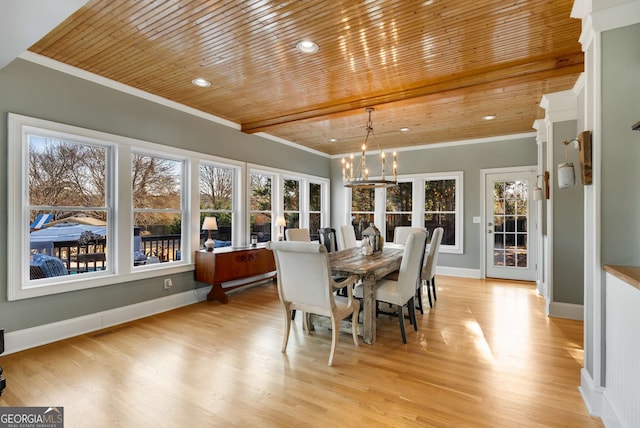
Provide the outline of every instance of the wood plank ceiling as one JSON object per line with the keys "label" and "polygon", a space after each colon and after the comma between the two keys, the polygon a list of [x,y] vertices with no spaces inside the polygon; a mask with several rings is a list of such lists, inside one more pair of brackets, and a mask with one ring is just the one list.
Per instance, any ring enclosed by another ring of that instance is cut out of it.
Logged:
{"label": "wood plank ceiling", "polygon": [[[376,107],[372,117],[376,143],[383,149],[530,132],[533,121],[545,115],[539,105],[542,94],[570,89],[583,69],[583,55],[578,40],[581,29],[580,21],[569,17],[573,0],[481,0],[473,3],[466,0],[349,0],[215,1],[193,0],[92,0],[29,49],[33,52],[240,124],[244,133],[264,132],[331,155],[358,151],[365,137],[366,107]],[[304,39],[311,39],[320,47],[315,54],[298,53],[295,44]],[[190,82],[199,76],[213,83],[209,88],[196,87]],[[488,114],[498,116],[494,121],[482,120]],[[399,132],[402,127],[410,128],[410,132]]]}

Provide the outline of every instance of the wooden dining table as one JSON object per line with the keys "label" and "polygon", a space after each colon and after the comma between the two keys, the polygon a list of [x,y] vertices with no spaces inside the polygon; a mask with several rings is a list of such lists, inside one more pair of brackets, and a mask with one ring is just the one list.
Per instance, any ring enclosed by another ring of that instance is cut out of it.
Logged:
{"label": "wooden dining table", "polygon": [[359,276],[363,284],[363,296],[362,335],[364,343],[373,344],[376,340],[376,282],[390,273],[399,270],[404,250],[401,246],[389,244],[380,251],[371,255],[363,255],[360,248],[353,248],[329,253],[329,258],[332,274],[343,276],[355,275]]}

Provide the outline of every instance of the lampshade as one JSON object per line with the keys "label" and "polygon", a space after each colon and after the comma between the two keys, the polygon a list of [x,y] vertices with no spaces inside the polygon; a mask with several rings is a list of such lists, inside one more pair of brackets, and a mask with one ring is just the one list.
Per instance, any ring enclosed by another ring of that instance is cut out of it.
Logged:
{"label": "lampshade", "polygon": [[205,217],[204,222],[203,220],[202,230],[218,230],[217,221],[215,217]]}
{"label": "lampshade", "polygon": [[286,226],[286,222],[284,216],[280,215],[278,215],[276,219],[276,226],[279,227],[284,227]]}

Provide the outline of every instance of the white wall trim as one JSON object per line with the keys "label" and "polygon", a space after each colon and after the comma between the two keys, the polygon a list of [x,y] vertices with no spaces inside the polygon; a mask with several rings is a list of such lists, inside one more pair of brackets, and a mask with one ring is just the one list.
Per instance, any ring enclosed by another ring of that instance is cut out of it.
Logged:
{"label": "white wall trim", "polygon": [[597,32],[607,31],[632,25],[640,22],[640,1],[635,0],[602,9],[591,11],[593,29]]}
{"label": "white wall trim", "polygon": [[130,305],[48,324],[11,332],[5,334],[5,353],[8,354],[43,345],[138,319],[206,300],[210,287],[203,287],[192,290]]}
{"label": "white wall trim", "polygon": [[607,393],[606,388],[602,394],[602,407],[600,416],[605,427],[610,428],[627,428],[632,425],[626,425],[618,416],[614,408],[609,401],[607,397]]}
{"label": "white wall trim", "polygon": [[440,266],[436,266],[436,275],[452,276],[468,278],[481,279],[481,273],[479,269],[465,268],[456,267]]}
{"label": "white wall trim", "polygon": [[548,315],[552,317],[562,318],[567,319],[578,320],[582,321],[584,318],[584,305],[573,304],[553,301],[549,305],[549,311]]}
{"label": "white wall trim", "polygon": [[581,394],[586,407],[591,416],[601,417],[602,413],[602,405],[604,388],[596,386],[588,371],[584,367],[581,370],[581,384],[578,389]]}

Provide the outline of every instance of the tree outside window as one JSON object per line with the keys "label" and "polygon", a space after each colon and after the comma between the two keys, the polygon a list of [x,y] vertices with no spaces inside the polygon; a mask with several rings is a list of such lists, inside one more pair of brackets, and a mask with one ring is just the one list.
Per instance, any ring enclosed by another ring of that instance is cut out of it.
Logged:
{"label": "tree outside window", "polygon": [[425,198],[424,225],[429,231],[433,231],[436,227],[442,227],[444,230],[441,245],[450,245],[452,246],[456,244],[456,179],[427,179],[425,182]]}
{"label": "tree outside window", "polygon": [[[205,216],[211,216],[216,217],[218,229],[217,231],[212,231],[212,236],[218,246],[231,245],[233,234],[233,219],[234,205],[233,200],[234,168],[221,166],[205,163],[201,163],[199,170],[200,219],[200,231]],[[207,234],[201,231],[201,248],[207,238]]]}
{"label": "tree outside window", "polygon": [[271,240],[272,220],[272,188],[273,176],[269,174],[258,172],[251,172],[250,177],[250,227],[251,235],[255,235],[259,242],[266,242]]}
{"label": "tree outside window", "polygon": [[321,226],[322,200],[322,185],[320,184],[311,182],[309,185],[309,228],[310,232],[315,234],[319,230]]}
{"label": "tree outside window", "polygon": [[366,189],[354,188],[352,191],[352,198],[351,221],[355,231],[356,239],[361,240],[362,238],[362,233],[369,225],[369,224],[374,222],[375,204],[375,189]]}
{"label": "tree outside window", "polygon": [[300,180],[286,179],[284,181],[283,201],[284,211],[284,216],[286,224],[286,228],[300,228]]}
{"label": "tree outside window", "polygon": [[401,182],[397,185],[386,189],[386,242],[394,242],[394,236],[395,228],[399,226],[411,226],[412,204],[412,198],[413,182]]}

